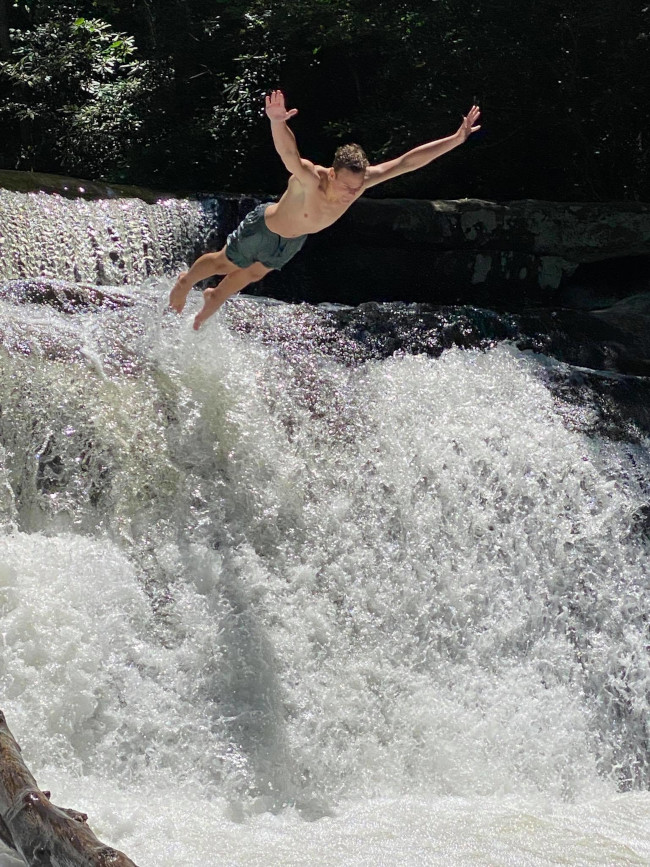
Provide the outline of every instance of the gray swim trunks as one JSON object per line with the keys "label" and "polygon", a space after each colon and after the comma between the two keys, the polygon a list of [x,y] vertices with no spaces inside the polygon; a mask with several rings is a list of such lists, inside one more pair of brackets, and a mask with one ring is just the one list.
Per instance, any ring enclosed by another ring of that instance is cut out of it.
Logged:
{"label": "gray swim trunks", "polygon": [[232,233],[228,235],[226,243],[226,257],[239,268],[245,268],[257,261],[269,268],[279,269],[291,259],[304,245],[307,235],[302,235],[295,238],[285,238],[269,230],[264,219],[264,213],[270,203],[262,203],[252,210]]}

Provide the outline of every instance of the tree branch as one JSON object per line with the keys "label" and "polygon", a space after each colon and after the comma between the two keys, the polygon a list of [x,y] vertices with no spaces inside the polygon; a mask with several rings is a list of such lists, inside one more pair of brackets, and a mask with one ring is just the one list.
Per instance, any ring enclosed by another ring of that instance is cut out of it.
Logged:
{"label": "tree branch", "polygon": [[20,854],[29,867],[136,867],[133,861],[121,852],[105,845],[95,836],[86,823],[87,816],[77,811],[56,807],[49,799],[49,793],[40,790],[20,755],[20,747],[7,726],[4,714],[0,710],[0,839]]}

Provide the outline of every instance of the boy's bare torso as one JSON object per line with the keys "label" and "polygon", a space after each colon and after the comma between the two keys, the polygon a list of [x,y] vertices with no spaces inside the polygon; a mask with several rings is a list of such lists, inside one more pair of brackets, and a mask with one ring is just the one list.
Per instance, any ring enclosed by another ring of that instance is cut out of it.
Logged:
{"label": "boy's bare torso", "polygon": [[332,195],[332,187],[327,168],[315,166],[321,182],[316,186],[308,186],[302,183],[294,176],[290,177],[287,188],[279,201],[270,205],[265,211],[265,223],[270,230],[286,238],[293,238],[302,235],[316,233],[336,222],[350,206],[363,192],[365,185],[360,177],[355,189],[343,190],[343,198],[334,199]]}

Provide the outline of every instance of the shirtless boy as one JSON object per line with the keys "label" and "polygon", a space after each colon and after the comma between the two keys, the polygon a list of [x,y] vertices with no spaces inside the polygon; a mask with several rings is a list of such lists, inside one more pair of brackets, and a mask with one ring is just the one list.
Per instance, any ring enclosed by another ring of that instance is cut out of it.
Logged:
{"label": "shirtless boy", "polygon": [[219,285],[203,291],[204,305],[195,318],[193,327],[196,331],[228,298],[275,269],[279,269],[301,249],[308,235],[318,232],[335,222],[366,189],[405,173],[421,168],[466,141],[478,129],[479,107],[473,106],[454,135],[418,146],[395,159],[373,166],[369,165],[366,155],[358,145],[345,145],[336,151],[332,167],[325,168],[301,157],[293,134],[286,123],[297,113],[297,109],[286,110],[283,92],[275,90],[266,99],[266,113],[270,121],[274,145],[290,175],[287,188],[278,203],[265,203],[256,207],[228,237],[225,247],[218,252],[204,254],[196,260],[188,272],[181,273],[170,295],[170,307],[180,314],[193,284],[214,275],[225,275]]}

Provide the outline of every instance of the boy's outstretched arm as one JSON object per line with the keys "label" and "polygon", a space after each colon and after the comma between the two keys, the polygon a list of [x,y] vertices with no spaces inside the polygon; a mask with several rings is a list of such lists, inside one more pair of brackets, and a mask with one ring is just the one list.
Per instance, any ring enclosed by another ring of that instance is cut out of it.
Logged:
{"label": "boy's outstretched arm", "polygon": [[271,123],[271,129],[274,145],[287,170],[303,183],[315,185],[319,183],[319,178],[313,163],[302,158],[299,152],[294,134],[287,125],[287,121],[298,113],[297,109],[286,110],[284,94],[278,89],[266,97],[266,113]]}
{"label": "boy's outstretched arm", "polygon": [[470,135],[480,129],[480,125],[476,125],[480,115],[480,109],[475,104],[470,110],[455,134],[445,138],[423,144],[409,151],[397,158],[377,165],[368,167],[366,174],[366,187],[373,186],[405,173],[421,168],[440,156],[465,142]]}

